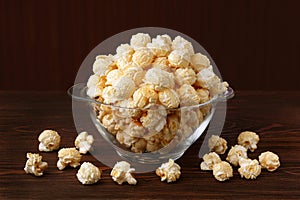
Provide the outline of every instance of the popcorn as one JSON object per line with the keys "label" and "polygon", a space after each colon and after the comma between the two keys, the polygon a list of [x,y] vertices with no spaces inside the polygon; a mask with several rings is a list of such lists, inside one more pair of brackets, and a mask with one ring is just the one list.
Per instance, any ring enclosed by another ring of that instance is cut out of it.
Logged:
{"label": "popcorn", "polygon": [[189,66],[190,60],[190,54],[187,53],[189,52],[182,50],[173,50],[168,56],[168,60],[171,66],[177,68],[187,68]]}
{"label": "popcorn", "polygon": [[208,141],[208,146],[210,150],[211,151],[215,152],[219,154],[224,154],[227,149],[227,141],[224,139],[218,136],[214,135],[212,135]]}
{"label": "popcorn", "polygon": [[133,53],[132,61],[138,65],[139,66],[144,68],[149,66],[152,62],[154,58],[154,54],[148,49],[146,48],[143,48],[136,50],[134,54]]}
{"label": "popcorn", "polygon": [[135,178],[130,174],[136,170],[134,168],[130,168],[130,164],[129,163],[125,161],[120,161],[122,162],[117,162],[113,168],[110,175],[111,175],[113,180],[119,184],[121,185],[122,183],[127,182],[132,185],[135,185],[137,182]]}
{"label": "popcorn", "polygon": [[137,141],[137,138],[131,136],[124,131],[118,131],[116,135],[116,137],[117,141],[121,144],[124,144],[126,148],[132,147],[131,146],[132,144]]}
{"label": "popcorn", "polygon": [[166,88],[158,93],[158,97],[161,104],[168,108],[177,108],[179,106],[180,102],[179,96],[177,94],[175,90]]}
{"label": "popcorn", "polygon": [[94,141],[94,139],[92,135],[88,135],[88,133],[86,132],[82,132],[76,137],[75,142],[75,147],[80,150],[78,151],[82,154],[85,154],[91,149],[92,145],[92,144]]}
{"label": "popcorn", "polygon": [[124,75],[132,79],[137,87],[138,86],[142,83],[142,82],[146,72],[142,69],[144,68],[139,67],[135,64],[133,63],[128,64],[123,70],[124,74]]}
{"label": "popcorn", "polygon": [[210,100],[209,94],[209,90],[202,88],[198,89],[196,91],[200,99],[200,103],[204,103]]}
{"label": "popcorn", "polygon": [[152,106],[149,110],[145,111],[146,113],[146,115],[142,116],[140,119],[140,121],[144,127],[151,131],[153,131],[160,132],[163,128],[165,126],[166,122],[167,113],[165,108],[162,106],[158,105],[156,106]]}
{"label": "popcorn", "polygon": [[245,158],[240,158],[239,162],[240,168],[239,167],[238,171],[243,179],[244,176],[247,179],[255,179],[260,175],[261,171],[261,167],[256,159],[253,160]]}
{"label": "popcorn", "polygon": [[245,131],[245,132],[240,133],[237,140],[238,140],[238,144],[243,146],[247,149],[248,149],[252,152],[254,152],[255,149],[257,149],[257,144],[259,141],[259,136],[254,132],[249,131]]}
{"label": "popcorn", "polygon": [[268,151],[266,152],[264,152],[260,154],[259,159],[260,165],[261,163],[262,168],[266,168],[267,170],[271,172],[276,170],[280,165],[279,157],[275,153]]}
{"label": "popcorn", "polygon": [[130,41],[131,48],[132,46],[135,50],[140,48],[148,46],[146,45],[151,42],[151,36],[150,38],[149,34],[142,33],[138,33],[135,35],[133,35]]}
{"label": "popcorn", "polygon": [[133,103],[134,107],[141,108],[143,108],[150,104],[156,104],[156,103],[158,100],[158,95],[157,93],[151,85],[145,85],[143,86],[142,86],[134,92],[133,97]]}
{"label": "popcorn", "polygon": [[147,142],[145,139],[141,138],[139,139],[135,142],[132,144],[131,150],[136,153],[141,153],[145,151],[146,150]]}
{"label": "popcorn", "polygon": [[194,50],[192,45],[191,42],[190,42],[186,40],[182,37],[180,36],[176,36],[178,37],[175,37],[172,43],[172,49],[175,50],[183,50],[187,51],[189,55],[193,55],[194,54]]}
{"label": "popcorn", "polygon": [[196,81],[197,77],[196,79],[196,75],[195,73],[192,69],[188,68],[180,68],[175,71],[175,79],[177,84],[180,85],[186,84],[191,85],[193,85]]}
{"label": "popcorn", "polygon": [[98,182],[101,178],[101,170],[97,167],[92,164],[93,163],[88,162],[84,162],[80,167],[76,175],[79,181],[83,184],[93,184]]}
{"label": "popcorn", "polygon": [[150,132],[145,139],[147,140],[146,151],[148,152],[152,152],[156,151],[162,147],[161,141],[161,137],[159,133],[155,132]]}
{"label": "popcorn", "polygon": [[88,80],[87,85],[88,88],[87,93],[87,94],[89,97],[94,98],[98,97],[102,95],[103,88],[105,87],[106,77],[104,76],[98,76],[97,74],[93,74],[93,76],[92,74]]}
{"label": "popcorn", "polygon": [[161,36],[162,35],[157,35],[157,37],[152,39],[152,43],[148,43],[147,46],[154,54],[156,56],[160,57],[167,56],[168,54],[171,50],[171,40],[169,36],[165,35]]}
{"label": "popcorn", "polygon": [[196,105],[199,104],[200,100],[200,99],[196,91],[192,86],[187,84],[183,84],[177,91],[180,99],[180,105],[181,107],[186,106]]}
{"label": "popcorn", "polygon": [[114,120],[114,115],[112,114],[108,114],[104,116],[101,121],[103,126],[111,133],[114,134],[116,134],[118,130],[116,127],[116,123],[117,123],[115,119]]}
{"label": "popcorn", "polygon": [[172,159],[168,159],[170,160],[166,163],[163,163],[160,167],[156,169],[156,174],[161,177],[161,181],[167,181],[167,183],[174,182],[179,178],[181,174],[180,169],[181,171],[181,167],[177,164]]}
{"label": "popcorn", "polygon": [[36,176],[42,176],[45,169],[46,170],[48,166],[48,163],[42,161],[42,156],[38,155],[40,154],[31,153],[27,153],[27,158],[28,158],[25,165],[24,170],[27,174],[34,174]]}
{"label": "popcorn", "polygon": [[210,62],[208,58],[204,55],[200,53],[197,53],[191,56],[191,64],[193,68],[193,70],[197,73],[201,71],[201,70],[210,66]]}
{"label": "popcorn", "polygon": [[239,161],[241,157],[242,158],[247,159],[247,149],[244,147],[240,145],[236,145],[232,147],[231,148],[228,153],[226,160],[232,164],[232,165],[237,166],[239,165]]}
{"label": "popcorn", "polygon": [[123,74],[120,70],[116,69],[113,69],[115,70],[111,70],[110,73],[109,71],[106,77],[106,81],[105,84],[106,86],[111,85],[113,85],[117,80],[121,78]]}
{"label": "popcorn", "polygon": [[69,165],[70,166],[74,168],[75,168],[80,165],[80,161],[82,156],[80,155],[79,151],[76,150],[76,148],[63,148],[59,150],[58,155],[59,161],[58,159],[57,166],[59,170],[62,170]]}
{"label": "popcorn", "polygon": [[114,63],[113,56],[111,55],[105,56],[107,55],[99,55],[101,56],[97,56],[95,61],[93,65],[93,72],[99,76],[103,76],[107,75],[108,72],[115,68]]}
{"label": "popcorn", "polygon": [[158,91],[160,91],[166,88],[173,88],[175,84],[174,81],[174,76],[173,74],[166,71],[162,70],[158,68],[150,68],[146,73],[144,79],[144,83],[152,85],[154,85],[154,89]]}
{"label": "popcorn", "polygon": [[168,71],[170,71],[169,62],[167,58],[165,57],[159,57],[155,58],[152,64],[152,68],[158,68],[162,70],[170,72]]}
{"label": "popcorn", "polygon": [[210,152],[210,153],[204,155],[203,158],[203,162],[201,162],[200,166],[201,170],[213,170],[213,166],[216,164],[221,162],[221,160],[219,156],[219,155],[214,152]]}
{"label": "popcorn", "polygon": [[134,53],[134,49],[128,44],[121,44],[121,45],[117,47],[116,52],[117,54],[114,56],[116,61],[116,64],[119,69],[123,69],[127,64],[131,62],[132,58],[132,56]]}
{"label": "popcorn", "polygon": [[228,162],[224,161],[222,161],[213,165],[213,174],[215,178],[219,181],[223,181],[227,180],[231,177],[233,177],[233,170],[231,166]]}
{"label": "popcorn", "polygon": [[39,150],[41,151],[45,151],[47,152],[51,151],[56,150],[59,148],[60,142],[61,139],[59,134],[56,131],[52,130],[45,130],[39,135],[38,140],[40,142],[39,146]]}

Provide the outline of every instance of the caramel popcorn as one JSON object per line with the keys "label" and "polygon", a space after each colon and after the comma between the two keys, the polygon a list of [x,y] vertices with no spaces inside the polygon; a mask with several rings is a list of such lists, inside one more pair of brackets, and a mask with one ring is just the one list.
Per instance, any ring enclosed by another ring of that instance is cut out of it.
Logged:
{"label": "caramel popcorn", "polygon": [[219,156],[219,155],[214,152],[210,152],[210,153],[204,155],[203,158],[203,162],[201,162],[200,166],[201,170],[213,170],[213,166],[216,164],[221,162],[221,160]]}
{"label": "caramel popcorn", "polygon": [[123,69],[124,75],[132,79],[137,87],[138,86],[142,83],[142,82],[146,72],[143,69],[143,68],[137,66],[136,64],[132,63],[130,64],[129,64]]}
{"label": "caramel popcorn", "polygon": [[145,107],[150,104],[156,104],[156,103],[158,100],[158,95],[157,93],[151,85],[144,85],[135,91],[133,95],[133,101],[134,107],[138,108],[142,108]]}
{"label": "caramel popcorn", "polygon": [[101,55],[96,57],[96,60],[93,65],[93,72],[96,74],[100,76],[104,76],[115,67],[114,64],[113,56],[111,55],[105,56],[107,55]]}
{"label": "caramel popcorn", "polygon": [[196,74],[197,73],[201,71],[201,70],[210,66],[210,62],[208,58],[204,55],[200,53],[197,53],[191,56],[191,64]]}
{"label": "caramel popcorn", "polygon": [[267,170],[271,172],[276,170],[280,165],[279,157],[275,153],[268,151],[266,152],[264,152],[260,154],[259,159],[260,165],[261,163],[262,168],[266,168]]}
{"label": "caramel popcorn", "polygon": [[158,68],[165,71],[170,72],[169,62],[167,58],[168,57],[158,57],[156,58],[155,58],[152,64],[153,69],[154,68]]}
{"label": "caramel popcorn", "polygon": [[143,126],[151,131],[155,131],[157,132],[161,131],[166,123],[166,118],[167,114],[166,109],[162,106],[157,105],[157,106],[152,107],[148,110],[144,112],[146,112],[146,115],[141,117],[140,120]]}
{"label": "caramel popcorn", "polygon": [[236,145],[232,147],[231,148],[228,153],[226,160],[232,164],[232,165],[237,166],[239,165],[239,162],[240,158],[245,158],[246,160],[247,156],[247,149],[244,147],[240,145]]}
{"label": "caramel popcorn", "polygon": [[89,97],[94,98],[98,97],[102,95],[103,88],[105,87],[106,78],[103,76],[99,76],[96,74],[93,75],[89,77],[91,78],[88,79],[87,86],[88,87],[87,94]]}
{"label": "caramel popcorn", "polygon": [[111,114],[107,114],[103,116],[102,121],[102,125],[111,133],[115,135],[117,133],[118,129],[116,127],[117,122],[116,121],[114,118],[114,116],[111,112]]}
{"label": "caramel popcorn", "polygon": [[123,69],[126,66],[131,63],[132,59],[132,55],[133,55],[135,51],[134,50],[129,44],[122,44],[117,48],[116,53],[117,53],[114,57],[116,64],[119,69]]}
{"label": "caramel popcorn", "polygon": [[174,76],[173,74],[166,71],[162,70],[158,68],[152,68],[148,70],[145,75],[144,82],[147,84],[154,85],[154,89],[158,91],[160,91],[166,88],[173,88],[175,84],[174,81]]}
{"label": "caramel popcorn", "polygon": [[160,167],[156,169],[156,174],[161,177],[161,181],[167,181],[167,183],[174,182],[179,178],[181,174],[180,169],[181,171],[181,167],[177,164],[172,159],[168,159],[170,160],[166,163],[163,163]]}
{"label": "caramel popcorn", "polygon": [[222,161],[213,165],[213,174],[215,178],[219,181],[223,181],[227,180],[231,177],[233,177],[233,170],[231,166],[228,162],[224,161]]}
{"label": "caramel popcorn", "polygon": [[135,178],[130,174],[136,170],[134,168],[130,168],[130,164],[129,163],[125,161],[120,161],[122,162],[117,162],[113,168],[110,175],[111,175],[113,180],[119,184],[121,185],[122,183],[127,182],[131,185],[135,185],[137,182]]}
{"label": "caramel popcorn", "polygon": [[188,106],[195,105],[199,104],[200,100],[200,99],[196,91],[192,86],[187,84],[183,84],[177,91],[180,99],[180,106]]}
{"label": "caramel popcorn", "polygon": [[93,163],[88,162],[84,162],[80,167],[76,175],[79,181],[83,184],[93,184],[98,182],[101,178],[101,170],[97,167],[92,164]]}
{"label": "caramel popcorn", "polygon": [[135,35],[133,35],[130,41],[130,46],[134,48],[135,50],[140,48],[148,46],[146,45],[151,42],[151,36],[150,38],[149,34],[142,33],[138,33]]}
{"label": "caramel popcorn", "polygon": [[106,77],[106,80],[105,85],[107,86],[111,85],[110,86],[120,78],[121,78],[123,74],[120,70],[116,69],[113,69],[115,70],[111,70],[110,73],[109,71]]}
{"label": "caramel popcorn", "polygon": [[243,179],[244,176],[247,179],[255,179],[260,175],[261,171],[261,167],[256,159],[253,160],[245,158],[240,158],[239,162],[240,168],[239,167],[238,171]]}
{"label": "caramel popcorn", "polygon": [[200,99],[200,103],[204,103],[210,100],[209,94],[209,90],[202,88],[198,89],[196,91]]}
{"label": "caramel popcorn", "polygon": [[211,151],[215,152],[219,154],[224,154],[227,149],[227,141],[224,139],[218,136],[214,135],[212,135],[208,141],[208,146],[210,150]]}
{"label": "caramel popcorn", "polygon": [[249,131],[245,131],[245,132],[240,133],[237,140],[238,140],[238,144],[243,146],[247,149],[248,149],[252,152],[254,152],[255,149],[257,149],[257,144],[259,141],[259,136],[254,132]]}
{"label": "caramel popcorn", "polygon": [[154,54],[148,49],[146,48],[143,48],[136,50],[134,54],[133,53],[132,61],[138,65],[138,66],[143,67],[148,67],[152,62],[154,58]]}
{"label": "caramel popcorn", "polygon": [[168,54],[171,50],[171,40],[169,36],[165,35],[161,36],[162,35],[158,35],[157,37],[152,39],[152,42],[147,44],[147,48],[149,48],[154,54],[156,56],[160,57],[167,56]]}
{"label": "caramel popcorn", "polygon": [[187,51],[183,50],[173,50],[168,56],[168,58],[169,62],[172,67],[181,68],[187,68],[189,66],[190,60],[190,55]]}
{"label": "caramel popcorn", "polygon": [[194,50],[192,45],[191,42],[187,41],[187,40],[180,36],[176,36],[173,41],[172,44],[172,49],[175,50],[182,50],[187,51],[189,55],[193,55],[194,54]]}
{"label": "caramel popcorn", "polygon": [[177,84],[180,85],[186,84],[191,85],[193,85],[196,81],[197,77],[196,79],[196,74],[193,69],[187,68],[180,68],[175,71],[175,79]]}
{"label": "caramel popcorn", "polygon": [[94,139],[92,135],[88,135],[88,133],[86,132],[81,132],[76,138],[74,144],[75,142],[75,147],[79,149],[79,151],[81,154],[85,154],[91,149],[92,145],[92,144],[94,141]]}
{"label": "caramel popcorn", "polygon": [[167,88],[158,93],[159,100],[161,104],[168,108],[176,108],[178,107],[180,103],[180,99],[179,99],[178,95],[175,90]]}
{"label": "caramel popcorn", "polygon": [[44,171],[45,170],[46,170],[48,166],[47,162],[43,162],[42,160],[42,156],[38,155],[40,154],[31,153],[27,153],[27,158],[28,158],[25,165],[24,170],[27,174],[34,174],[36,176],[42,176]]}
{"label": "caramel popcorn", "polygon": [[39,135],[38,140],[40,142],[39,146],[39,150],[41,151],[45,151],[47,152],[51,151],[56,150],[59,148],[60,144],[60,140],[61,140],[60,136],[56,131],[52,130],[45,130]]}
{"label": "caramel popcorn", "polygon": [[80,155],[79,151],[76,150],[76,148],[63,148],[59,150],[58,155],[59,161],[58,159],[57,166],[59,170],[62,170],[69,165],[70,166],[74,168],[75,168],[80,165],[80,161],[82,156]]}

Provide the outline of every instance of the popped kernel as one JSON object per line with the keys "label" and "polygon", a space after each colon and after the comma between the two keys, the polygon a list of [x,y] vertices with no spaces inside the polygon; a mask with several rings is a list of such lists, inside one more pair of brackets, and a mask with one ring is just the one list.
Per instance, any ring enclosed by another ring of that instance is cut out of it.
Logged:
{"label": "popped kernel", "polygon": [[166,71],[162,70],[158,68],[150,68],[146,73],[144,78],[144,82],[147,84],[154,85],[154,89],[158,91],[160,91],[164,89],[165,88],[173,88],[175,84],[174,81],[174,76],[173,74]]}
{"label": "popped kernel", "polygon": [[134,49],[128,44],[121,44],[118,48],[117,46],[116,53],[117,53],[114,57],[116,61],[116,64],[119,69],[122,69],[128,64],[132,61],[132,56],[134,53]]}
{"label": "popped kernel", "polygon": [[231,166],[228,162],[224,161],[222,161],[213,165],[213,174],[215,178],[219,181],[223,181],[227,180],[232,177],[233,177],[233,170]]}
{"label": "popped kernel", "polygon": [[161,148],[162,148],[160,133],[156,132],[150,132],[145,138],[147,142],[146,149],[147,152],[152,152],[156,151]]}
{"label": "popped kernel", "polygon": [[163,106],[158,105],[150,107],[150,109],[145,111],[145,115],[143,115],[140,119],[140,121],[144,127],[151,131],[154,131],[159,132],[162,130],[166,123],[166,119],[167,115],[166,109]]}
{"label": "popped kernel", "polygon": [[158,98],[161,104],[168,108],[177,108],[179,106],[180,102],[179,96],[178,95],[175,90],[167,88],[158,93]]}
{"label": "popped kernel", "polygon": [[143,108],[150,104],[156,104],[156,103],[158,100],[158,95],[157,93],[151,85],[146,85],[142,86],[133,93],[133,103],[134,107],[139,108]]}
{"label": "popped kernel", "polygon": [[152,68],[158,68],[162,70],[170,72],[168,71],[170,71],[169,62],[167,58],[168,57],[159,57],[155,58],[152,64]]}
{"label": "popped kernel", "polygon": [[261,167],[256,159],[253,160],[245,158],[240,158],[239,162],[240,168],[238,170],[242,178],[251,179],[255,179],[260,175],[261,171]]}
{"label": "popped kernel", "polygon": [[247,149],[244,147],[240,145],[234,145],[236,146],[232,146],[228,153],[226,160],[232,164],[232,165],[237,166],[239,165],[239,162],[240,158],[246,158],[244,159],[248,158],[247,155]]}
{"label": "popped kernel", "polygon": [[45,169],[46,170],[48,166],[48,163],[42,161],[42,156],[38,155],[40,154],[31,153],[27,153],[27,160],[25,165],[24,170],[27,174],[34,174],[36,176],[42,176]]}
{"label": "popped kernel", "polygon": [[107,114],[103,116],[102,121],[101,121],[103,126],[112,134],[115,135],[117,133],[118,129],[116,127],[116,123],[117,123],[115,119],[114,120],[114,115],[112,114]]}
{"label": "popped kernel", "polygon": [[175,160],[169,159],[169,161],[165,163],[163,163],[160,167],[156,169],[156,174],[161,177],[161,181],[167,181],[167,183],[174,182],[178,179],[180,178],[181,172],[180,173],[181,168],[178,164],[173,161]]}
{"label": "popped kernel", "polygon": [[59,170],[62,170],[69,165],[70,166],[74,168],[75,168],[80,165],[80,161],[82,156],[81,155],[78,150],[75,149],[77,148],[63,148],[59,150],[58,155],[59,160],[57,162],[57,166]]}
{"label": "popped kernel", "polygon": [[224,154],[227,149],[227,141],[223,138],[220,137],[216,135],[212,135],[208,141],[208,146],[210,150],[211,151],[215,152],[219,154]]}
{"label": "popped kernel", "polygon": [[132,57],[132,61],[138,65],[138,66],[143,67],[144,67],[144,68],[149,66],[152,62],[154,58],[154,54],[148,49],[146,48],[142,48],[137,50],[136,50]]}
{"label": "popped kernel", "polygon": [[80,167],[76,175],[78,180],[83,184],[93,184],[98,182],[101,178],[101,170],[97,167],[92,164],[93,163],[88,162],[84,162]]}
{"label": "popped kernel", "polygon": [[123,76],[123,72],[118,69],[113,69],[115,70],[111,70],[110,73],[109,71],[106,77],[106,80],[105,85],[107,86],[111,85],[110,86],[114,84],[112,83],[114,83],[120,78]]}
{"label": "popped kernel", "polygon": [[91,148],[94,141],[94,137],[91,135],[90,135],[86,132],[81,132],[76,138],[74,143],[76,148],[80,150],[78,151],[82,154],[86,154],[89,150],[90,151]]}
{"label": "popped kernel", "polygon": [[262,167],[262,168],[266,168],[267,170],[271,172],[276,170],[280,165],[279,156],[272,152],[268,151],[266,152],[261,153],[259,157],[259,161]]}
{"label": "popped kernel", "polygon": [[87,83],[88,90],[87,91],[87,95],[92,98],[94,98],[98,97],[102,95],[102,92],[105,86],[106,78],[105,76],[99,76],[96,74],[94,74],[90,76]]}
{"label": "popped kernel", "polygon": [[187,40],[180,36],[176,36],[172,42],[172,49],[175,50],[185,50],[187,51],[189,55],[193,55],[194,54],[194,50],[191,42],[187,41]]}
{"label": "popped kernel", "polygon": [[191,56],[191,66],[192,66],[194,71],[197,73],[201,71],[201,70],[210,66],[210,62],[208,58],[204,55],[200,53],[197,53]]}
{"label": "popped kernel", "polygon": [[259,141],[259,136],[254,132],[249,131],[245,131],[240,133],[237,140],[238,140],[238,144],[243,146],[247,149],[248,149],[252,152],[254,152],[255,149],[257,149],[257,144]]}
{"label": "popped kernel", "polygon": [[131,150],[136,153],[141,153],[145,151],[146,150],[147,142],[144,138],[140,138],[138,139],[133,143],[132,144]]}
{"label": "popped kernel", "polygon": [[106,74],[110,71],[115,68],[114,64],[114,60],[112,55],[99,55],[101,56],[97,56],[95,61],[93,65],[93,72],[99,76],[106,76]]}
{"label": "popped kernel", "polygon": [[180,99],[180,106],[188,106],[195,105],[199,104],[200,100],[200,99],[196,91],[192,86],[187,84],[183,84],[177,91]]}
{"label": "popped kernel", "polygon": [[221,162],[221,159],[218,154],[214,152],[210,152],[210,153],[204,155],[203,158],[203,162],[201,162],[200,166],[201,170],[213,170],[213,166],[216,164]]}
{"label": "popped kernel", "polygon": [[128,64],[128,65],[124,67],[123,71],[125,76],[126,76],[132,79],[137,87],[138,86],[142,83],[142,82],[146,72],[142,69],[144,68],[138,67],[135,63],[132,63]]}
{"label": "popped kernel", "polygon": [[185,68],[189,67],[190,59],[190,54],[188,54],[188,52],[184,50],[173,50],[168,56],[168,60],[171,66],[177,68]]}
{"label": "popped kernel", "polygon": [[59,148],[61,139],[59,134],[56,131],[52,130],[45,130],[39,135],[38,140],[40,142],[39,147],[39,151],[44,151],[48,152],[50,151],[57,150]]}
{"label": "popped kernel", "polygon": [[130,168],[130,164],[129,163],[125,161],[120,161],[122,162],[117,162],[114,166],[111,172],[112,179],[116,182],[121,185],[122,184],[125,182],[128,182],[128,184],[133,185],[135,185],[137,182],[135,178],[130,174],[136,170],[134,168]]}
{"label": "popped kernel", "polygon": [[189,68],[178,68],[175,72],[175,79],[177,84],[180,85],[186,84],[193,85],[196,81],[196,75],[193,69]]}
{"label": "popped kernel", "polygon": [[171,50],[170,37],[166,35],[160,36],[162,35],[157,35],[157,37],[152,39],[152,42],[147,44],[147,48],[149,48],[154,54],[154,55],[158,57],[167,56]]}
{"label": "popped kernel", "polygon": [[131,48],[132,46],[135,50],[143,47],[146,47],[147,44],[151,42],[151,36],[150,38],[149,34],[142,33],[138,33],[134,35],[132,35],[130,42]]}
{"label": "popped kernel", "polygon": [[196,90],[197,93],[200,99],[200,103],[204,103],[210,100],[209,94],[209,90],[208,90],[204,88],[200,88]]}

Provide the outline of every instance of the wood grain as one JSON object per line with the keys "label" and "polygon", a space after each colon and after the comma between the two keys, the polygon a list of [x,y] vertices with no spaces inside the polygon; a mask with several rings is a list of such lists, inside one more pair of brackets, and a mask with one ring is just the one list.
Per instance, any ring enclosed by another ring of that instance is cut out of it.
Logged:
{"label": "wood grain", "polygon": [[244,130],[250,130],[258,132],[260,136],[258,150],[249,154],[249,158],[256,158],[262,152],[268,150],[276,152],[280,156],[281,166],[277,171],[272,173],[263,170],[261,175],[255,180],[246,180],[240,178],[235,167],[234,176],[229,182],[220,183],[213,178],[212,173],[198,170],[200,161],[197,155],[202,142],[203,136],[177,161],[182,168],[182,175],[178,182],[170,184],[160,181],[155,172],[136,174],[138,183],[135,187],[126,184],[121,186],[114,183],[109,176],[110,170],[90,155],[83,156],[83,161],[89,161],[104,169],[101,181],[97,185],[84,186],[79,183],[75,176],[78,170],[69,168],[63,171],[56,170],[57,152],[41,153],[50,166],[43,177],[35,177],[24,173],[23,168],[26,161],[26,152],[37,152],[38,143],[37,138],[40,132],[47,128],[55,129],[62,135],[62,147],[72,146],[77,133],[73,124],[71,104],[71,99],[63,92],[2,92],[0,95],[0,199],[71,199],[75,198],[86,199],[124,199],[191,199],[208,198],[235,199],[239,198],[252,199],[283,199],[300,198],[300,136],[299,138],[300,128],[299,122],[300,118],[300,92],[286,92],[238,91],[235,98],[229,101],[226,121],[222,135],[228,142],[229,147],[235,144],[238,133]]}

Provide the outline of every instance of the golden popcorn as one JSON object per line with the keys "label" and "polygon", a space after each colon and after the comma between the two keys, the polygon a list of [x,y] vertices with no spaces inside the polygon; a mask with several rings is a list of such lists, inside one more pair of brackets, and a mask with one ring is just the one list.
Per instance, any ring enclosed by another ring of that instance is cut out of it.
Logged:
{"label": "golden popcorn", "polygon": [[249,131],[245,131],[240,133],[237,140],[238,140],[238,144],[243,146],[247,149],[248,149],[252,152],[254,152],[255,149],[257,149],[257,144],[259,141],[259,136],[254,132]]}
{"label": "golden popcorn", "polygon": [[170,37],[169,37],[165,35],[161,36],[162,35],[157,35],[157,37],[152,39],[152,42],[147,44],[147,48],[149,48],[154,54],[156,56],[160,57],[167,56],[171,50],[171,46],[170,39],[171,41]]}
{"label": "golden popcorn", "polygon": [[178,95],[175,90],[166,88],[158,93],[158,97],[161,104],[168,108],[177,108],[179,106],[180,102],[179,96]]}
{"label": "golden popcorn", "polygon": [[208,141],[208,146],[210,150],[210,151],[215,152],[219,154],[224,154],[227,149],[227,141],[225,139],[215,135],[212,135]]}
{"label": "golden popcorn", "polygon": [[187,68],[180,68],[175,71],[175,79],[177,84],[180,85],[186,84],[191,85],[193,85],[196,81],[197,77],[196,79],[196,74],[193,69]]}
{"label": "golden popcorn", "polygon": [[204,55],[200,53],[197,53],[191,56],[191,65],[193,68],[193,69],[195,72],[196,73],[200,72],[201,70],[210,66],[210,62],[208,58]]}
{"label": "golden popcorn", "polygon": [[198,89],[196,91],[200,99],[200,103],[204,103],[210,100],[209,94],[209,90],[202,88]]}
{"label": "golden popcorn", "polygon": [[58,155],[59,160],[57,162],[57,166],[59,170],[62,170],[69,165],[70,166],[74,168],[75,168],[80,165],[80,161],[82,156],[80,154],[78,150],[75,149],[77,148],[63,148],[59,150]]}
{"label": "golden popcorn", "polygon": [[185,68],[189,67],[190,59],[190,54],[186,53],[188,52],[184,50],[173,50],[168,56],[168,60],[171,66],[177,68]]}
{"label": "golden popcorn", "polygon": [[114,84],[112,83],[114,83],[119,79],[121,78],[123,74],[122,71],[121,71],[118,69],[114,69],[107,73],[105,85],[107,86],[111,85],[110,86]]}
{"label": "golden popcorn", "polygon": [[142,86],[133,93],[133,101],[134,107],[141,108],[142,108],[150,104],[156,104],[158,100],[158,95],[157,93],[151,85],[145,85],[143,86]]}
{"label": "golden popcorn", "polygon": [[92,164],[93,163],[88,162],[84,162],[80,167],[76,175],[79,181],[83,184],[93,184],[98,182],[101,178],[101,170],[97,167]]}
{"label": "golden popcorn", "polygon": [[91,148],[94,141],[94,139],[92,135],[90,135],[86,132],[81,132],[76,138],[74,143],[76,148],[78,148],[80,153],[82,154],[86,154]]}
{"label": "golden popcorn", "polygon": [[171,67],[169,67],[169,62],[167,58],[168,57],[159,57],[155,58],[152,64],[152,68],[158,68],[165,71],[170,72]]}
{"label": "golden popcorn", "polygon": [[43,162],[42,160],[42,156],[38,155],[40,154],[31,153],[27,153],[27,160],[25,165],[24,170],[27,174],[34,174],[36,176],[42,176],[44,171],[45,170],[46,170],[48,166],[47,162]]}
{"label": "golden popcorn", "polygon": [[121,44],[118,48],[117,46],[116,53],[117,53],[114,57],[116,64],[119,69],[122,69],[128,64],[132,61],[132,56],[134,53],[135,52],[133,48],[128,44]]}
{"label": "golden popcorn", "polygon": [[132,185],[136,185],[137,181],[136,180],[132,175],[131,173],[135,171],[135,169],[134,168],[130,168],[130,164],[129,163],[125,161],[120,161],[122,162],[117,162],[113,168],[110,174],[113,180],[119,184],[120,185],[124,183],[124,182],[128,182],[128,184]]}
{"label": "golden popcorn", "polygon": [[213,165],[213,174],[215,178],[219,181],[223,181],[227,180],[232,177],[233,177],[233,170],[231,166],[228,162],[224,161],[222,161]]}
{"label": "golden popcorn", "polygon": [[268,151],[266,152],[264,152],[260,154],[259,159],[260,165],[261,163],[262,168],[266,168],[267,170],[271,172],[276,170],[280,165],[279,157],[275,153]]}
{"label": "golden popcorn", "polygon": [[147,84],[154,85],[154,89],[158,91],[160,91],[166,88],[173,88],[175,84],[174,81],[174,76],[173,74],[166,71],[162,70],[158,68],[152,68],[148,70],[145,75],[144,82]]}
{"label": "golden popcorn", "polygon": [[39,150],[41,151],[45,151],[47,152],[51,151],[56,150],[59,148],[61,139],[59,134],[56,131],[52,130],[45,130],[39,135],[38,140],[40,142],[39,146]]}
{"label": "golden popcorn", "polygon": [[135,50],[140,48],[148,46],[146,45],[151,42],[151,36],[150,38],[149,34],[142,33],[138,33],[134,35],[131,38],[130,42],[130,46],[135,49]]}
{"label": "golden popcorn", "polygon": [[137,86],[141,85],[142,82],[146,72],[142,69],[144,68],[139,67],[135,64],[133,63],[131,63],[127,65],[123,70],[124,76],[126,76],[130,78],[134,81],[135,85]]}
{"label": "golden popcorn", "polygon": [[204,155],[203,158],[203,162],[201,162],[200,166],[201,170],[213,170],[213,166],[216,164],[221,162],[221,157],[220,159],[219,155],[214,152],[210,152],[210,153]]}
{"label": "golden popcorn", "polygon": [[134,54],[133,53],[132,61],[138,65],[139,66],[145,68],[149,66],[152,62],[154,58],[154,54],[148,49],[146,48],[143,48],[136,50]]}
{"label": "golden popcorn", "polygon": [[143,126],[149,130],[152,131],[160,132],[163,128],[166,123],[166,119],[167,113],[165,107],[158,105],[156,106],[155,106],[146,111],[145,110],[146,114],[141,117],[140,120]]}
{"label": "golden popcorn", "polygon": [[174,162],[174,160],[170,159],[169,160],[169,161],[165,163],[163,163],[160,167],[156,169],[156,174],[161,177],[161,181],[167,181],[167,183],[174,182],[180,178],[181,172],[180,173],[181,167],[179,165]]}
{"label": "golden popcorn", "polygon": [[191,85],[185,84],[184,84],[177,90],[180,100],[180,105],[181,107],[186,106],[190,106],[199,104],[200,100],[200,99],[196,91]]}
{"label": "golden popcorn", "polygon": [[95,74],[91,76],[90,76],[87,83],[88,90],[87,91],[87,95],[92,98],[96,98],[102,95],[102,92],[105,86],[106,78],[105,76],[99,76]]}
{"label": "golden popcorn", "polygon": [[239,162],[240,158],[245,158],[246,160],[247,156],[247,149],[244,147],[240,145],[236,145],[232,147],[231,148],[228,153],[226,160],[232,164],[232,165],[237,166],[239,165]]}
{"label": "golden popcorn", "polygon": [[175,50],[183,50],[187,51],[189,55],[193,55],[194,54],[194,50],[192,45],[191,42],[187,41],[187,40],[180,36],[176,36],[173,41],[172,44],[172,49]]}
{"label": "golden popcorn", "polygon": [[99,55],[101,56],[97,56],[95,61],[93,65],[93,72],[98,75],[100,76],[104,76],[110,71],[115,68],[114,64],[114,60],[112,55],[107,55],[109,56],[103,55]]}
{"label": "golden popcorn", "polygon": [[261,167],[256,159],[253,160],[245,158],[240,158],[239,162],[240,168],[238,170],[242,178],[251,179],[255,179],[260,175],[261,171]]}

